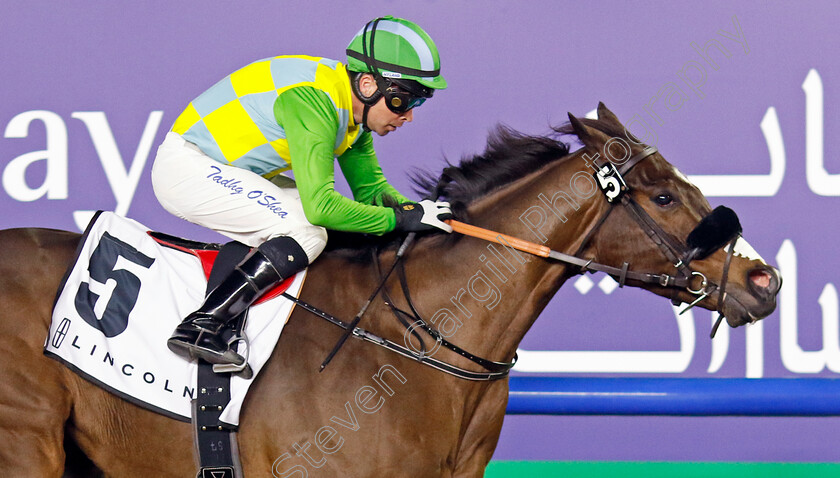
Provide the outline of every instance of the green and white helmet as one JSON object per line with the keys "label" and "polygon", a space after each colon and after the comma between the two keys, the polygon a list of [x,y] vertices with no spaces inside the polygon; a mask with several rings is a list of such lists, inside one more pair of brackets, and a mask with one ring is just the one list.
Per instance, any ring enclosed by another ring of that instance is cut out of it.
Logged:
{"label": "green and white helmet", "polygon": [[355,36],[347,47],[348,69],[357,72],[367,72],[390,79],[415,81],[425,87],[433,89],[443,89],[447,87],[447,82],[440,73],[440,61],[438,51],[433,41],[425,31],[416,24],[407,20],[390,16],[384,16],[368,22]]}

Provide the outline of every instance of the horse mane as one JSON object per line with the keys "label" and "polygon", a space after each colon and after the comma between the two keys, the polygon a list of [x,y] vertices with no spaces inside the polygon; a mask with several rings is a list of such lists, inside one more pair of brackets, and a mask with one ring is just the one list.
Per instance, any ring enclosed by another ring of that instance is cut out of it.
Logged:
{"label": "horse mane", "polygon": [[469,205],[474,201],[524,176],[568,155],[569,151],[568,145],[560,141],[556,134],[541,136],[527,135],[504,125],[498,125],[489,136],[485,151],[481,154],[463,157],[457,167],[448,161],[440,176],[436,177],[427,171],[419,171],[410,175],[416,192],[425,197],[450,201],[455,216],[463,218]]}
{"label": "horse mane", "polygon": [[[557,127],[552,127],[552,132],[547,135],[528,135],[504,125],[499,125],[490,133],[485,151],[481,154],[463,157],[456,167],[448,161],[440,176],[421,170],[410,173],[415,192],[422,197],[449,201],[454,215],[460,220],[468,220],[467,208],[473,202],[523,177],[552,163],[565,160],[569,157],[569,145],[561,140],[565,136],[575,136],[571,123],[565,123]],[[398,234],[374,235],[330,231],[327,250],[339,251],[351,258],[368,258],[370,253],[396,243],[399,239]],[[623,128],[606,121],[583,118],[582,122],[611,136],[624,135]],[[442,235],[432,232],[428,235]]]}

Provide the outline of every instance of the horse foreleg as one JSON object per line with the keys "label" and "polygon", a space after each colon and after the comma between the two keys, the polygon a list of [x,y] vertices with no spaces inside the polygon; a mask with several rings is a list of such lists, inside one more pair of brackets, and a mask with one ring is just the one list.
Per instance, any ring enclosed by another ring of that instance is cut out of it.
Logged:
{"label": "horse foreleg", "polygon": [[63,384],[61,365],[43,355],[41,349],[44,334],[33,344],[20,343],[19,339],[0,332],[0,350],[5,350],[10,358],[0,362],[0,452],[0,467],[4,476],[41,478],[62,476],[65,458],[63,447],[65,423],[70,414],[71,406],[70,394]]}
{"label": "horse foreleg", "polygon": [[64,469],[65,455],[63,446],[65,426],[72,409],[72,394],[67,385],[70,372],[57,362],[42,355],[44,342],[48,334],[48,324],[52,306],[52,297],[73,254],[78,238],[77,234],[43,230],[18,229],[0,232],[0,349],[5,353],[0,363],[0,468],[2,475],[16,478],[35,477],[61,477]]}
{"label": "horse foreleg", "polygon": [[452,474],[452,478],[482,478],[498,442],[504,417],[508,391],[506,384],[499,383],[493,385],[481,399],[472,416],[459,444],[458,449],[455,469]]}
{"label": "horse foreleg", "polygon": [[74,406],[71,418],[74,426],[69,433],[87,457],[108,477],[121,478],[143,478],[153,476],[157,478],[175,478],[195,476],[196,468],[193,456],[192,430],[190,425],[141,408],[79,377],[74,377],[80,400]]}

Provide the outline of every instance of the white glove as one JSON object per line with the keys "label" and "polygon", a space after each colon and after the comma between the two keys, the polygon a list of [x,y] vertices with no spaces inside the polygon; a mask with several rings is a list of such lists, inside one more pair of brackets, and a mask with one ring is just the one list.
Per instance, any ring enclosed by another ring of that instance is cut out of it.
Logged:
{"label": "white glove", "polygon": [[395,208],[396,220],[395,230],[410,232],[415,232],[428,231],[438,229],[451,233],[453,229],[443,221],[452,217],[449,203],[444,201],[432,201],[427,199],[416,203],[405,203],[401,204]]}

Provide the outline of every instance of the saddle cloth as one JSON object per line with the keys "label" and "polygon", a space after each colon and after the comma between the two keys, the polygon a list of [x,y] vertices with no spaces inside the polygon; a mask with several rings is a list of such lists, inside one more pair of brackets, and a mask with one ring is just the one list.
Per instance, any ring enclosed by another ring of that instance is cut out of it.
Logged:
{"label": "saddle cloth", "polygon": [[[188,251],[163,246],[149,236],[147,228],[135,221],[109,212],[100,212],[93,218],[78,249],[76,261],[68,271],[55,302],[49,334],[45,343],[45,354],[62,362],[88,380],[137,405],[173,418],[190,421],[192,399],[196,397],[197,364],[172,353],[167,347],[166,342],[176,325],[203,302],[207,282],[201,259]],[[249,362],[255,375],[247,380],[235,374],[231,381],[231,400],[220,417],[221,424],[233,427],[238,426],[241,405],[251,384],[269,358],[294,305],[290,300],[275,298],[253,305],[249,311],[244,333],[250,340]],[[297,298],[305,277],[305,270],[292,280],[287,293]]]}

